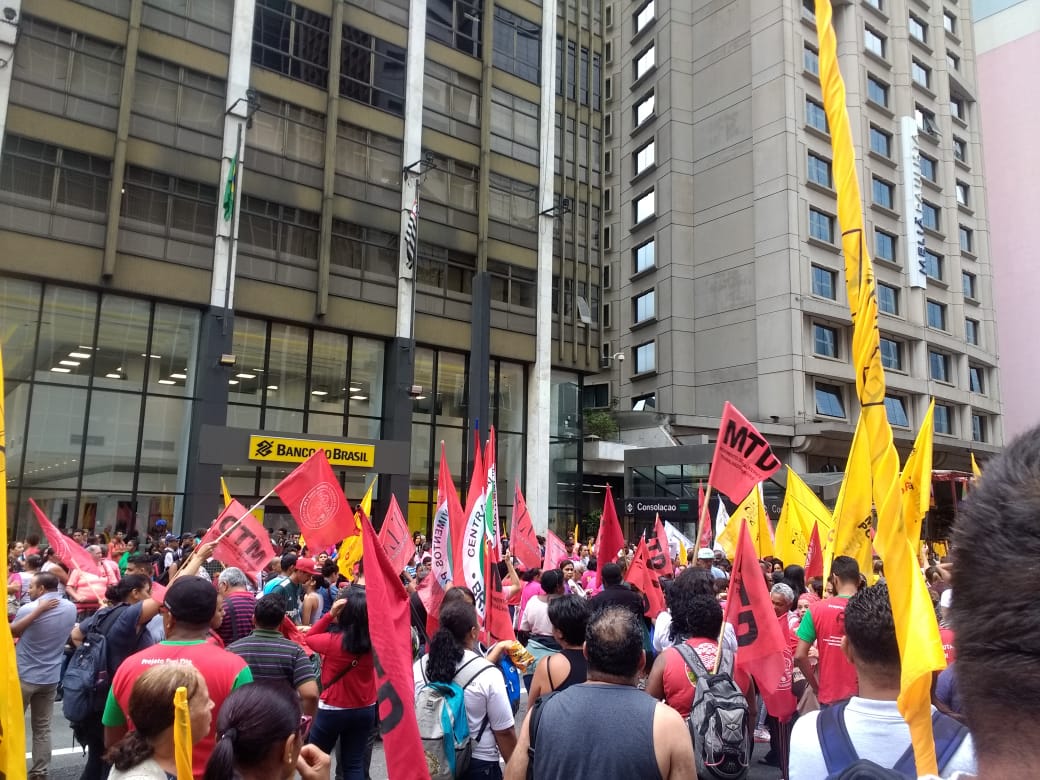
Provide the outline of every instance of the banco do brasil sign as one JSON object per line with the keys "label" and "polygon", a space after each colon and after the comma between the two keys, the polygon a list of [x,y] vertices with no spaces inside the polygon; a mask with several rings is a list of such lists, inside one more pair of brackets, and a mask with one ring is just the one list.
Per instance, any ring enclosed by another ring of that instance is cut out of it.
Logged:
{"label": "banco do brasil sign", "polygon": [[249,444],[249,459],[254,461],[301,463],[307,460],[318,448],[323,449],[331,466],[365,468],[374,468],[375,446],[369,445],[321,441],[306,439],[292,439],[252,435]]}

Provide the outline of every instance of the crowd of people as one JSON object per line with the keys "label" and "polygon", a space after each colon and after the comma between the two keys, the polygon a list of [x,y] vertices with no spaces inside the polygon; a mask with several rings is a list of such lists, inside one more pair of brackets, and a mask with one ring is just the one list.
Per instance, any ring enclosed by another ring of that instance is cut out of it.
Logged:
{"label": "crowd of people", "polygon": [[[424,706],[454,687],[460,690],[471,749],[453,774],[465,778],[689,777],[723,775],[703,757],[702,691],[718,674],[732,679],[746,706],[747,739],[771,744],[761,761],[794,780],[842,776],[872,761],[869,777],[916,776],[909,728],[899,712],[900,656],[883,566],[866,573],[848,556],[833,559],[827,581],[806,579],[802,566],[768,558],[759,563],[785,643],[795,714],[771,712],[752,679],[737,672],[741,633],[724,620],[731,562],[706,547],[663,580],[666,609],[650,621],[646,596],[625,581],[632,548],[600,567],[593,541],[567,540],[571,557],[556,569],[518,571],[507,547],[500,570],[518,641],[484,645],[473,593],[463,586],[446,590],[433,630],[419,592],[431,569],[426,537],[416,531],[413,557],[400,576],[411,593],[415,696]],[[346,578],[332,553],[307,551],[288,529],[271,533],[280,555],[259,580],[212,559],[215,545],[160,530],[146,539],[72,533],[98,564],[94,573],[71,567],[33,536],[9,546],[8,615],[32,738],[29,778],[48,777],[51,723],[76,649],[104,638],[104,663],[93,711],[72,724],[86,751],[81,780],[175,777],[174,692],[185,688],[190,714],[194,776],[208,778],[330,778],[334,752],[337,778],[368,779],[378,732],[377,667],[372,650],[363,562]],[[1007,724],[1027,722],[1040,703],[1035,608],[1032,598],[1040,540],[1040,428],[1010,445],[972,489],[960,509],[952,545],[954,560],[935,560],[924,570],[950,663],[934,685],[934,735],[940,775],[995,780],[1031,774],[1032,748]],[[527,694],[527,716],[518,723],[520,677]],[[1004,571],[1002,586],[995,589],[979,572]]]}

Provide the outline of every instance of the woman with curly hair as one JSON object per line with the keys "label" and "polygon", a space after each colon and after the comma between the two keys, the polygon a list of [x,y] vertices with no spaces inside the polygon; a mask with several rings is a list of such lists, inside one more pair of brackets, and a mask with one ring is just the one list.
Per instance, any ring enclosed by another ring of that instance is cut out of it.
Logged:
{"label": "woman with curly hair", "polygon": [[174,748],[174,697],[178,688],[186,687],[193,740],[197,742],[210,732],[214,703],[210,697],[205,679],[193,666],[182,664],[163,664],[147,669],[134,683],[129,701],[129,716],[134,725],[134,730],[128,733],[105,753],[105,761],[113,765],[109,780],[165,780],[176,775],[177,771]]}

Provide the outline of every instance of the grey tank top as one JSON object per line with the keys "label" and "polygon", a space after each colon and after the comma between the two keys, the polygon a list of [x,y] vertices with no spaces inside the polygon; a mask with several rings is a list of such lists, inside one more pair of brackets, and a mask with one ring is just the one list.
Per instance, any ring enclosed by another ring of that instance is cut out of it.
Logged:
{"label": "grey tank top", "polygon": [[644,780],[661,777],[654,749],[653,720],[657,702],[646,693],[633,687],[594,683],[586,683],[572,686],[552,696],[544,705],[536,739],[533,776],[539,780],[575,780],[579,778],[636,778]]}

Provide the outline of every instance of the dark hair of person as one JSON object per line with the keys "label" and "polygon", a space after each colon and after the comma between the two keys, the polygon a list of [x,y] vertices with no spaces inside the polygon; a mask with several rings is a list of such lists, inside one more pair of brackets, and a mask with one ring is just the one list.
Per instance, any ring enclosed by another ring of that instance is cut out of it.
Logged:
{"label": "dark hair of person", "polygon": [[465,586],[454,586],[447,590],[444,594],[442,605],[452,603],[456,601],[462,601],[475,606],[475,596],[471,589]]}
{"label": "dark hair of person", "polygon": [[144,566],[149,568],[152,564],[152,559],[150,555],[146,553],[133,553],[127,557],[127,565]]}
{"label": "dark hair of person", "polygon": [[216,725],[217,740],[205,769],[204,780],[227,780],[238,776],[238,769],[262,767],[271,756],[273,750],[280,750],[287,737],[299,732],[301,714],[300,703],[294,691],[257,683],[234,690],[221,706]]}
{"label": "dark hair of person", "polygon": [[338,617],[337,625],[342,635],[342,648],[344,652],[359,655],[372,652],[372,646],[370,634],[366,591],[364,587],[352,586],[346,589],[346,603]]}
{"label": "dark hair of person", "polygon": [[821,577],[813,577],[808,581],[809,590],[815,593],[818,597],[823,598],[824,590],[824,585]]}
{"label": "dark hair of person", "polygon": [[609,563],[604,565],[601,574],[602,581],[604,585],[617,585],[621,583],[622,579],[622,571],[621,566],[616,563]]}
{"label": "dark hair of person", "polygon": [[338,565],[336,561],[329,559],[322,564],[321,573],[324,578],[329,582],[335,582],[338,578]]}
{"label": "dark hair of person", "polygon": [[128,715],[136,729],[128,733],[105,753],[104,760],[120,771],[126,771],[152,757],[155,751],[149,742],[174,724],[175,713],[173,701],[177,688],[185,686],[189,702],[199,689],[199,678],[194,666],[177,664],[162,664],[146,669],[134,683],[128,703]]}
{"label": "dark hair of person", "polygon": [[283,593],[273,592],[257,599],[253,614],[255,626],[260,629],[277,630],[284,620],[287,609],[287,602]]}
{"label": "dark hair of person", "polygon": [[295,553],[284,553],[280,560],[280,566],[283,573],[288,569],[292,567],[295,567],[298,557]]}
{"label": "dark hair of person", "polygon": [[849,599],[844,612],[845,632],[858,660],[865,664],[900,669],[900,656],[887,585],[879,584],[872,587],[863,588]]}
{"label": "dark hair of person", "polygon": [[884,575],[884,565],[882,559],[875,559],[873,562],[873,572],[875,575],[882,576]]}
{"label": "dark hair of person", "polygon": [[554,569],[541,572],[540,584],[545,594],[554,594],[560,591],[563,586],[564,578],[562,570],[558,569]]}
{"label": "dark hair of person", "polygon": [[28,547],[34,547],[38,546],[40,542],[40,538],[39,534],[31,533],[25,537],[25,542]]}
{"label": "dark hair of person", "polygon": [[459,600],[447,604],[443,604],[439,614],[439,628],[430,640],[426,670],[426,678],[433,682],[449,682],[453,680],[457,667],[463,656],[465,639],[472,629],[478,625],[475,608],[465,601]]}
{"label": "dark hair of person", "polygon": [[535,567],[523,571],[520,575],[521,580],[525,582],[530,582],[538,579],[541,573],[541,568]]}
{"label": "dark hair of person", "polygon": [[150,578],[143,575],[132,574],[124,576],[119,582],[109,586],[106,590],[105,597],[110,604],[124,603],[133,590],[139,589],[143,589],[150,586]]}
{"label": "dark hair of person", "polygon": [[597,571],[598,561],[597,556],[590,556],[586,565],[586,571]]}
{"label": "dark hair of person", "polygon": [[805,571],[802,566],[795,564],[790,564],[784,570],[783,575],[783,582],[791,588],[795,595],[795,602],[807,590],[805,580]]}
{"label": "dark hair of person", "polygon": [[709,574],[702,569],[687,569],[673,582],[667,597],[667,602],[672,618],[669,635],[674,643],[693,637],[717,637],[721,628],[722,618],[722,611],[714,591],[714,583],[705,583],[701,577],[687,576],[687,572],[699,571]]}
{"label": "dark hair of person", "polygon": [[636,615],[629,609],[617,606],[608,606],[592,615],[587,625],[585,641],[585,648],[590,674],[597,673],[623,679],[632,679],[638,673],[643,656],[643,634]]}
{"label": "dark hair of person", "polygon": [[564,642],[570,645],[580,646],[584,641],[587,625],[591,611],[585,599],[573,594],[568,594],[549,600],[547,609],[549,619],[553,626],[560,631]]}
{"label": "dark hair of person", "polygon": [[[716,592],[715,583],[720,581],[711,574],[709,570],[698,567],[688,567],[675,577],[669,592],[678,585],[682,592],[686,594],[699,593],[704,595],[713,596]],[[666,597],[666,603],[671,610],[671,603]]]}
{"label": "dark hair of person", "polygon": [[855,584],[860,582],[860,570],[857,562],[853,557],[841,555],[834,558],[831,567],[831,575],[837,578],[841,582],[847,584]]}
{"label": "dark hair of person", "polygon": [[25,556],[24,565],[25,569],[36,571],[41,568],[43,561],[40,555],[36,554]]}
{"label": "dark hair of person", "polygon": [[784,577],[782,572],[774,571],[769,575],[770,581],[770,585],[780,584],[784,582]]}
{"label": "dark hair of person", "polygon": [[34,575],[34,582],[45,591],[51,592],[57,590],[59,585],[59,581],[55,575],[45,572],[41,572]]}

